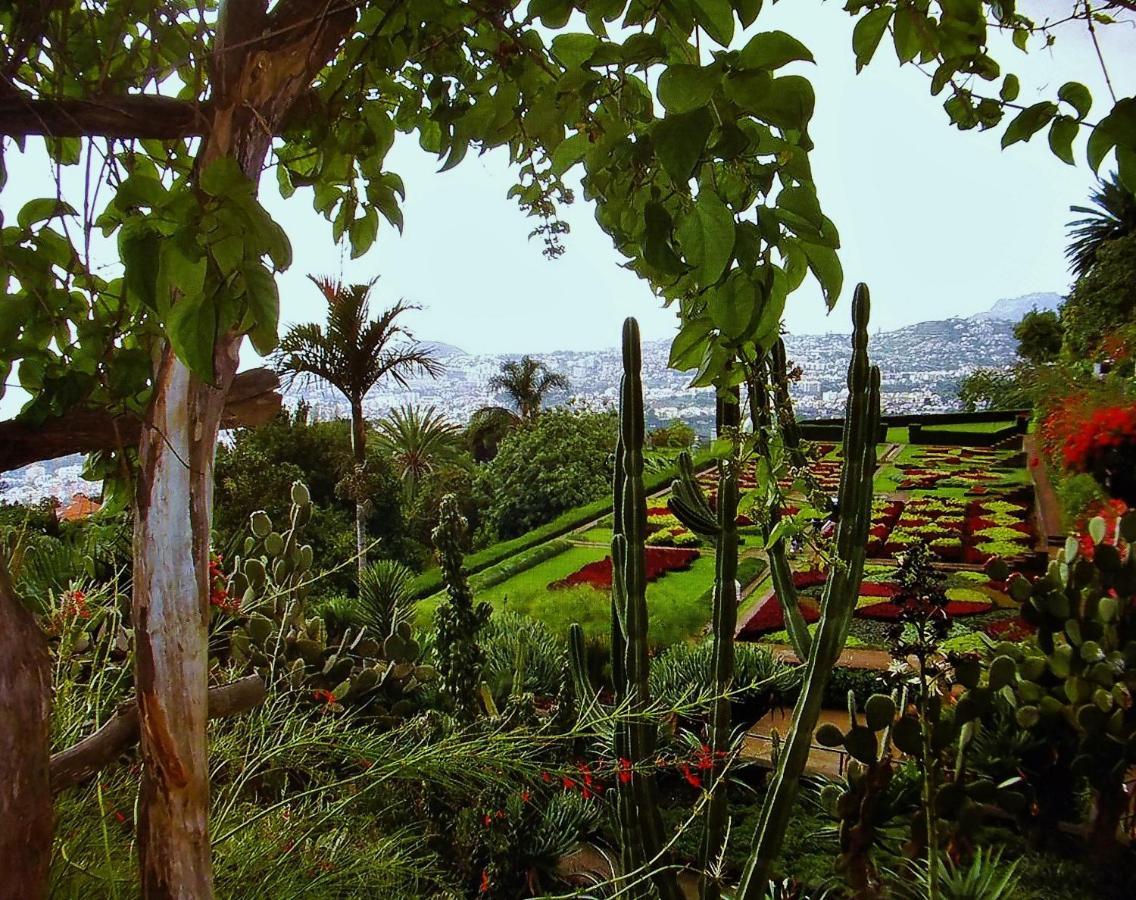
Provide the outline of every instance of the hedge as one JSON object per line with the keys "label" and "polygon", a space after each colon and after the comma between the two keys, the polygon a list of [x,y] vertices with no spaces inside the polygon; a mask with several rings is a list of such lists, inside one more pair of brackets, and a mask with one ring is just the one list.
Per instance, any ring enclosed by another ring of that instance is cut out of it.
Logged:
{"label": "hedge", "polygon": [[[466,557],[464,563],[467,574],[474,575],[512,556],[553,539],[561,537],[609,513],[611,508],[611,497],[606,497],[567,511],[552,521],[516,538],[489,546]],[[441,571],[435,567],[424,572],[415,578],[410,587],[411,598],[417,600],[434,594],[442,588]],[[657,492],[669,486],[677,475],[677,468],[670,466],[645,479],[645,489],[648,494]],[[710,452],[706,450],[694,456],[695,468],[700,468],[712,459]]]}
{"label": "hedge", "polygon": [[493,566],[481,571],[470,579],[470,585],[475,593],[489,589],[508,580],[514,576],[531,568],[568,550],[573,546],[571,542],[563,539],[555,539],[512,556]]}

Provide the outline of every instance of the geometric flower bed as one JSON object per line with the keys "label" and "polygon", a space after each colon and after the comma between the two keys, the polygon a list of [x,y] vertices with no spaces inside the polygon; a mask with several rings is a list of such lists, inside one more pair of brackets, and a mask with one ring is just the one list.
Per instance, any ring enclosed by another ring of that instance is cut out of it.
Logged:
{"label": "geometric flower bed", "polygon": [[[652,582],[669,572],[689,569],[701,554],[696,550],[662,547],[647,547],[645,554],[645,574],[647,582]],[[612,561],[610,556],[588,564],[563,579],[550,583],[549,589],[560,589],[580,585],[586,585],[599,590],[611,589],[612,583]]]}
{"label": "geometric flower bed", "polygon": [[945,497],[929,497],[910,500],[887,537],[883,548],[887,556],[896,557],[918,540],[925,541],[937,559],[944,562],[982,565],[994,555],[1011,562],[1020,561],[1029,555],[1033,536],[1028,521],[1028,507],[1023,503],[1007,500],[973,500]]}
{"label": "geometric flower bed", "polygon": [[700,545],[701,541],[697,535],[685,528],[674,514],[668,508],[664,507],[652,507],[647,510],[647,519],[648,535],[646,542],[649,546],[694,547]]}

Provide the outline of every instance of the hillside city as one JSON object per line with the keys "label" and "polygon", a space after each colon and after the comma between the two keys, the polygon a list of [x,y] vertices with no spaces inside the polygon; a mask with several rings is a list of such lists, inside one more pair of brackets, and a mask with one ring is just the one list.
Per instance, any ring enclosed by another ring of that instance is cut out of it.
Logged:
{"label": "hillside city", "polygon": [[[1015,359],[1014,323],[1031,309],[1053,309],[1061,302],[1058,294],[1042,293],[997,301],[988,311],[970,317],[921,322],[892,331],[879,331],[871,337],[872,353],[882,372],[882,407],[885,413],[944,412],[959,409],[958,387],[963,378],[977,368],[1009,366]],[[476,409],[497,402],[487,383],[509,354],[469,354],[451,345],[435,344],[433,350],[446,369],[437,379],[414,378],[406,389],[393,382],[381,382],[365,399],[365,415],[375,419],[400,404],[433,405],[463,425]],[[847,395],[845,381],[849,352],[848,335],[834,332],[810,335],[785,335],[789,358],[802,368],[802,377],[792,388],[797,411],[803,419],[841,415]],[[648,424],[652,428],[676,418],[686,421],[702,436],[710,435],[714,420],[713,391],[688,387],[691,374],[668,369],[669,340],[643,343],[643,368]],[[616,405],[621,363],[617,347],[596,351],[557,351],[540,355],[551,370],[564,373],[572,386],[567,399],[593,407]],[[94,493],[93,485],[82,478],[82,458],[73,456],[30,465],[0,477],[0,502],[36,502],[47,497],[66,499],[78,493]],[[349,414],[343,396],[325,384],[296,383],[286,391],[286,403],[307,403],[316,419],[332,419]]]}

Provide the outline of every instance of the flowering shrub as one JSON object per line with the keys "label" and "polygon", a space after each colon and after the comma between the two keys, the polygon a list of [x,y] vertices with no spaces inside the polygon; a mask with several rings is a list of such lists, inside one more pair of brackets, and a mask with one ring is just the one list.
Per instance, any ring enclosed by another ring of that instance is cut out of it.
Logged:
{"label": "flowering shrub", "polygon": [[210,605],[226,613],[235,614],[239,612],[240,606],[240,598],[230,596],[228,589],[228,581],[222,570],[223,561],[217,553],[212,553],[209,562]]}
{"label": "flowering shrub", "polygon": [[1116,449],[1136,452],[1136,405],[1114,405],[1094,408],[1092,400],[1083,394],[1073,394],[1056,406],[1043,420],[1042,431],[1044,444],[1051,457],[1060,460],[1066,469],[1075,472],[1092,472],[1097,468],[1106,452]]}
{"label": "flowering shrub", "polygon": [[[656,580],[668,572],[688,569],[700,555],[697,550],[679,548],[649,547],[645,553],[645,575],[648,583]],[[548,585],[553,589],[560,589],[580,585],[585,585],[601,590],[610,588],[612,584],[612,560],[610,556],[588,564],[565,578]]]}

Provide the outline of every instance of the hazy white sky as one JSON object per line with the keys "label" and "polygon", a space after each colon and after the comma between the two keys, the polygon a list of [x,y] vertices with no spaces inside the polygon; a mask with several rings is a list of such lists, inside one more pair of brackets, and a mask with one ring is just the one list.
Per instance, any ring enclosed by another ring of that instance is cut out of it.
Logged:
{"label": "hazy white sky", "polygon": [[[822,203],[842,234],[846,290],[838,309],[829,317],[811,278],[789,302],[788,323],[793,332],[847,330],[847,299],[856,281],[868,281],[874,296],[873,325],[887,329],[920,320],[970,314],[1003,297],[1068,288],[1063,252],[1069,205],[1084,202],[1094,181],[1084,162],[1069,168],[1050,153],[1043,136],[1001,152],[997,133],[953,131],[938,99],[928,95],[928,77],[910,65],[900,70],[886,36],[874,63],[857,77],[850,45],[853,20],[836,1],[784,0],[765,9],[751,30],[782,28],[804,41],[816,55],[817,65],[796,64],[816,87],[813,166]],[[361,281],[380,274],[374,301],[381,307],[402,296],[427,307],[410,320],[421,338],[456,344],[472,352],[532,352],[612,346],[624,315],[638,315],[646,338],[668,337],[675,329],[673,312],[662,310],[643,282],[618,266],[619,259],[582,198],[563,212],[572,227],[564,257],[548,262],[527,235],[532,226],[505,195],[513,181],[502,153],[467,159],[453,171],[436,175],[437,162],[410,140],[399,140],[386,165],[403,176],[407,189],[404,235],[383,223],[374,249],[354,262],[331,242],[330,225],[310,209],[310,191],[282,201],[271,176],[264,180],[263,199],[293,240],[294,265],[280,280],[284,323],[323,318],[322,299],[304,276],[310,271]],[[1088,83],[1096,101],[1092,120],[1110,106],[1096,56],[1080,26],[1064,26],[1054,49],[1024,55],[1009,47],[1002,55],[1004,67],[1021,75],[1023,104],[1053,97],[1059,84],[1071,79]],[[53,194],[51,171],[41,153],[33,151],[23,158],[9,152],[10,179],[2,205],[9,215],[28,197]],[[1136,91],[1136,29],[1128,24],[1102,29],[1103,51],[1119,96]],[[1026,12],[1067,7],[1068,3],[1025,3]]]}

